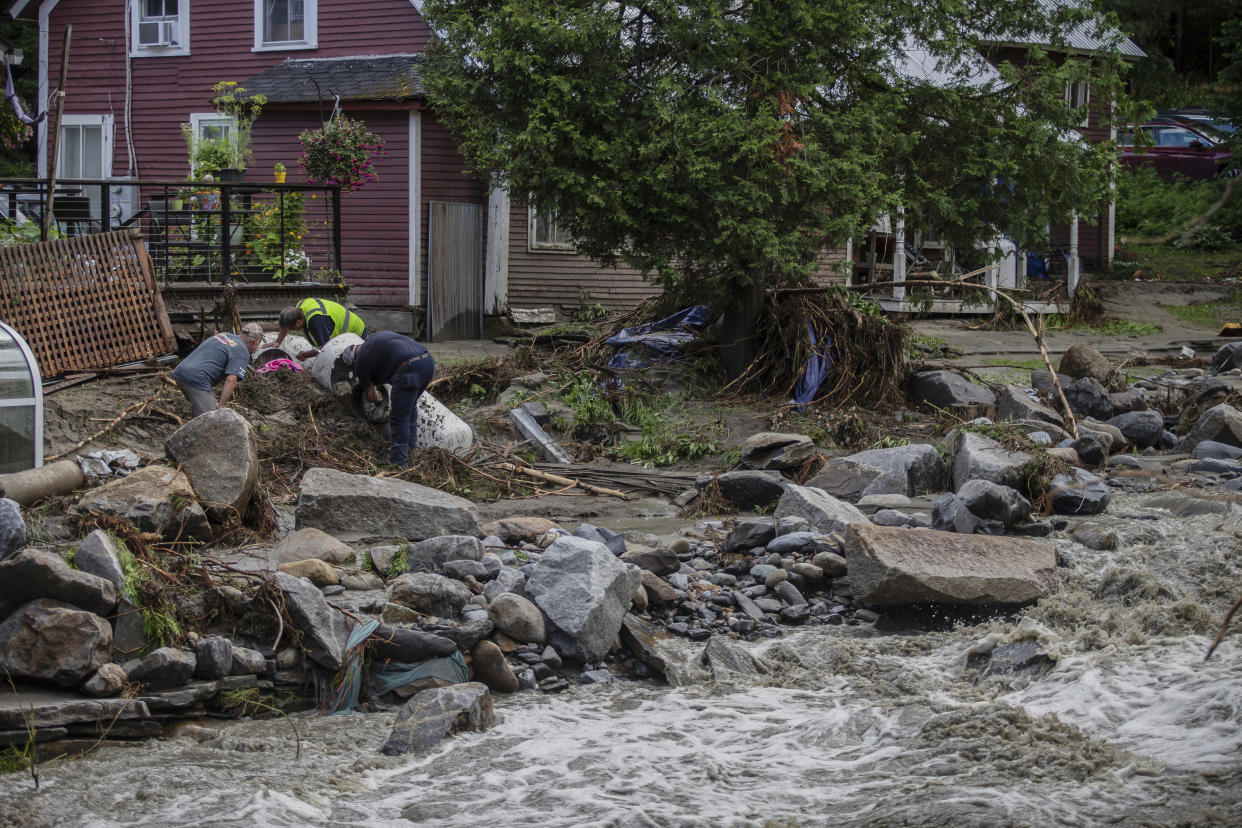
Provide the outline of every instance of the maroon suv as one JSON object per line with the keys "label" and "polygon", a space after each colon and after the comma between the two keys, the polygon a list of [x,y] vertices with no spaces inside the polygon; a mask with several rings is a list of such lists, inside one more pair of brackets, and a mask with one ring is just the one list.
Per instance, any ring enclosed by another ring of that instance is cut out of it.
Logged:
{"label": "maroon suv", "polygon": [[[1177,174],[1193,180],[1209,179],[1223,173],[1229,168],[1231,153],[1202,133],[1182,124],[1155,121],[1119,130],[1117,141],[1122,162],[1131,165],[1150,164],[1155,166],[1162,179],[1170,180]],[[1136,146],[1135,132],[1143,133]]]}

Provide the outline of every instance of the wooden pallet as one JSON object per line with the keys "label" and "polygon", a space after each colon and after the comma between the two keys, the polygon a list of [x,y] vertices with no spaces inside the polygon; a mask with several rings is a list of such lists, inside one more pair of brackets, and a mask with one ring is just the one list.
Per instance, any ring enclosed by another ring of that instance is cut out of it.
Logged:
{"label": "wooden pallet", "polygon": [[78,236],[0,249],[0,317],[22,334],[35,356],[44,379],[69,372],[99,370],[123,363],[170,354],[176,349],[173,331],[141,235],[130,229],[110,233]]}

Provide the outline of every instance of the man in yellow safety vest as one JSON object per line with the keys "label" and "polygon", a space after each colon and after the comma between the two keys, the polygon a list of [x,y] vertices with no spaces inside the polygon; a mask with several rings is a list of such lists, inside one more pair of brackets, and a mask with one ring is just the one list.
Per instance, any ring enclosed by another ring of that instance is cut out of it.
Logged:
{"label": "man in yellow safety vest", "polygon": [[341,304],[328,300],[308,297],[297,305],[283,309],[279,318],[280,332],[274,344],[279,347],[289,332],[302,331],[315,348],[297,354],[297,359],[307,359],[314,356],[329,340],[346,332],[354,333],[365,339],[369,333],[362,318]]}

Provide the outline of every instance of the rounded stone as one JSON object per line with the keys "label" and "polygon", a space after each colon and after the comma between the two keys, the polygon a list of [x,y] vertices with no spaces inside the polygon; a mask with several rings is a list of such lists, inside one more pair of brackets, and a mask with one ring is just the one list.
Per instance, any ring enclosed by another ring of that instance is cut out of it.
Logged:
{"label": "rounded stone", "polygon": [[535,604],[525,598],[512,593],[502,593],[493,600],[488,610],[489,617],[501,632],[513,639],[525,643],[546,643],[547,639],[546,623],[542,613]]}
{"label": "rounded stone", "polygon": [[506,694],[516,692],[519,688],[519,681],[499,647],[491,640],[483,640],[477,643],[472,653],[472,667],[475,680],[480,681],[493,691]]}
{"label": "rounded stone", "polygon": [[764,580],[765,586],[769,589],[774,589],[776,585],[789,579],[789,573],[784,569],[774,569],[772,572],[768,573]]}

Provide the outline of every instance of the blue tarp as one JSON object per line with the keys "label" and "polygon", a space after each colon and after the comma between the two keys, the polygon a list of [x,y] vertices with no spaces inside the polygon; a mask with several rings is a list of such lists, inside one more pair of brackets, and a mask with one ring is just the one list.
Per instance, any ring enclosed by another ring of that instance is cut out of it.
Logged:
{"label": "blue tarp", "polygon": [[811,355],[806,362],[794,388],[794,400],[798,404],[798,410],[802,411],[815,397],[823,381],[834,366],[831,354],[832,339],[825,334],[820,341],[809,323],[807,323],[807,333],[811,349]]}
{"label": "blue tarp", "polygon": [[624,329],[606,340],[606,344],[624,348],[609,360],[608,367],[618,370],[634,369],[678,358],[684,346],[696,338],[699,330],[706,324],[710,316],[710,308],[705,305],[698,305],[680,311],[661,320]]}
{"label": "blue tarp", "polygon": [[[379,695],[423,678],[436,677],[451,683],[463,683],[468,681],[468,668],[460,652],[456,651],[449,656],[413,663],[389,662],[372,668],[370,679],[372,689]],[[366,641],[379,626],[379,621],[370,620],[354,626],[347,643],[346,653],[337,684],[326,709],[329,714],[345,714],[353,712],[358,705],[362,678],[362,667]]]}

